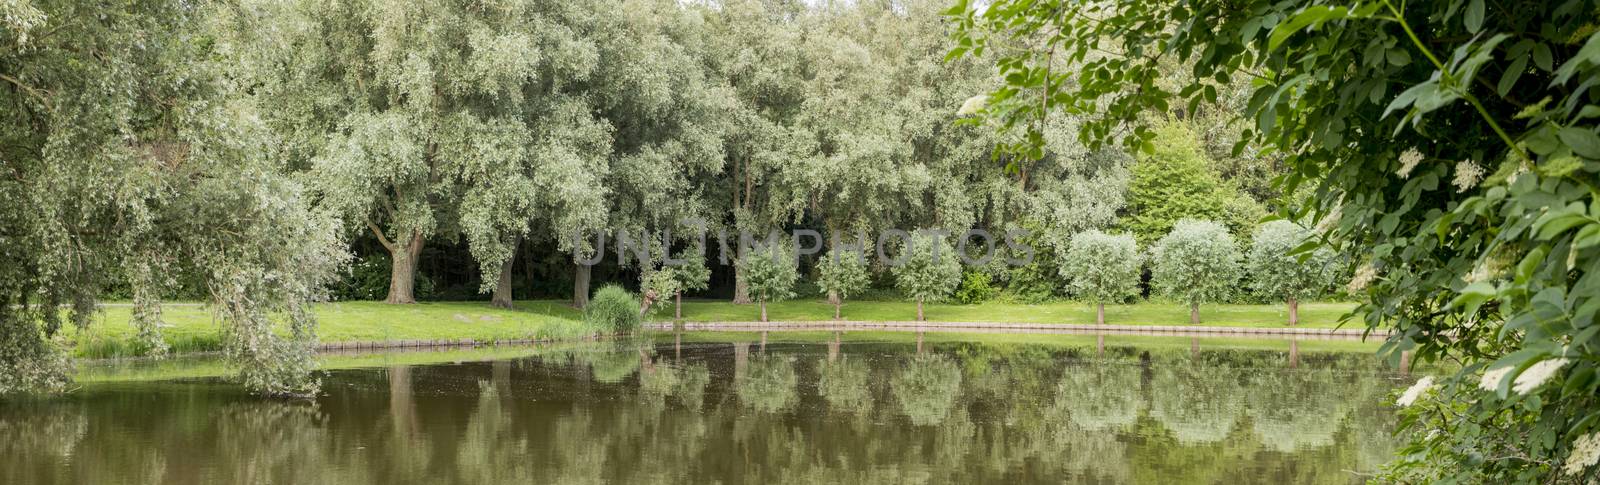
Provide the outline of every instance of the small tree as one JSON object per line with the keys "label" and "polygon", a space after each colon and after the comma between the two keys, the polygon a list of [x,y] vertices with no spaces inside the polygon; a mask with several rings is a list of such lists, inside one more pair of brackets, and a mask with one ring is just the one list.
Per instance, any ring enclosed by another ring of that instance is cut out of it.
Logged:
{"label": "small tree", "polygon": [[668,267],[677,283],[676,291],[673,295],[675,299],[675,319],[682,319],[681,307],[682,301],[682,294],[687,291],[699,291],[708,288],[711,272],[706,263],[704,249],[699,246],[692,246],[678,257],[684,262],[679,265]]}
{"label": "small tree", "polygon": [[642,298],[640,312],[641,316],[649,315],[654,308],[656,308],[655,304],[668,295],[678,294],[681,290],[680,284],[675,275],[673,268],[666,267],[646,272],[641,279],[641,294]]}
{"label": "small tree", "polygon": [[764,248],[758,248],[747,251],[739,261],[738,268],[744,272],[749,295],[756,298],[760,308],[760,321],[767,322],[767,309],[766,304],[770,301],[780,301],[793,296],[793,286],[799,278],[795,260],[787,248],[778,243]]}
{"label": "small tree", "polygon": [[870,281],[864,254],[859,251],[842,252],[833,249],[819,264],[820,275],[817,284],[822,290],[834,296],[835,320],[841,319],[841,308],[843,300],[867,288]]}
{"label": "small tree", "polygon": [[1156,243],[1152,250],[1152,283],[1158,293],[1189,303],[1191,324],[1199,324],[1199,305],[1204,302],[1222,299],[1230,295],[1239,277],[1239,253],[1232,235],[1220,224],[1210,221],[1184,219],[1178,222],[1170,232]]}
{"label": "small tree", "polygon": [[1335,270],[1331,251],[1320,247],[1308,253],[1295,255],[1289,253],[1314,237],[1309,229],[1287,220],[1277,220],[1261,225],[1256,233],[1246,256],[1247,273],[1250,278],[1250,287],[1256,295],[1266,299],[1286,302],[1289,312],[1289,325],[1299,324],[1298,305],[1301,299],[1314,297],[1330,285]]}
{"label": "small tree", "polygon": [[897,286],[907,297],[917,301],[917,321],[924,320],[923,304],[928,301],[935,302],[942,301],[950,296],[960,282],[961,270],[959,256],[945,239],[919,233],[913,236],[902,245],[901,263],[893,268]]}
{"label": "small tree", "polygon": [[1096,324],[1105,324],[1105,302],[1119,302],[1136,295],[1140,276],[1140,259],[1134,237],[1127,234],[1109,235],[1096,230],[1090,230],[1075,235],[1069,244],[1069,249],[1061,260],[1060,275],[1069,281],[1069,288],[1073,295],[1096,304]]}

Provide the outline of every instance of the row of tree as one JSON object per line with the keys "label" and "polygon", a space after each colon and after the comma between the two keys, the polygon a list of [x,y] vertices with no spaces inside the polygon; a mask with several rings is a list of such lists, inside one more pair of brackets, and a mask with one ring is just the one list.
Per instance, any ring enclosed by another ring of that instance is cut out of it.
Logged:
{"label": "row of tree", "polygon": [[[1325,294],[1333,287],[1342,267],[1329,249],[1312,247],[1317,237],[1312,230],[1289,220],[1276,220],[1259,225],[1246,248],[1242,248],[1225,226],[1214,221],[1183,219],[1145,251],[1140,251],[1133,234],[1109,234],[1092,229],[1073,236],[1059,266],[1060,278],[1067,282],[1072,296],[1096,304],[1096,323],[1105,324],[1104,305],[1132,301],[1140,296],[1144,270],[1148,269],[1153,293],[1188,304],[1191,323],[1200,324],[1199,306],[1204,303],[1225,300],[1238,291],[1242,280],[1257,298],[1286,303],[1290,326],[1299,323],[1299,302]],[[963,280],[962,256],[944,236],[917,232],[892,250],[897,263],[886,265],[894,286],[908,299],[917,303],[916,320],[924,320],[923,303],[949,300]],[[736,263],[744,273],[750,295],[759,304],[761,321],[767,321],[766,303],[791,298],[800,279],[799,260],[792,245],[776,244],[748,250]],[[865,250],[843,246],[817,258],[815,285],[832,296],[836,319],[841,318],[841,301],[868,289],[874,269]],[[703,257],[685,257],[682,264],[668,265],[647,272],[641,287],[644,297],[642,314],[656,301],[669,297],[678,299],[677,318],[681,318],[681,293],[705,288],[710,274]]]}
{"label": "row of tree", "polygon": [[[1261,184],[1272,157],[1228,154],[1234,139],[1217,133],[1233,109],[1226,101],[1163,126],[1166,150],[1135,160],[1120,150],[1089,150],[1077,142],[1076,121],[1065,115],[1050,119],[1038,157],[991,157],[1003,137],[981,126],[955,125],[962,102],[994,80],[982,62],[944,60],[948,31],[940,15],[942,0],[809,5],[798,2],[729,1],[706,5],[648,1],[570,5],[551,2],[505,2],[500,9],[478,10],[451,3],[374,2],[332,6],[296,4],[222,14],[222,20],[238,25],[227,40],[231,52],[248,52],[240,71],[269,107],[262,111],[294,141],[282,148],[332,211],[344,219],[359,249],[380,247],[389,268],[386,302],[415,302],[418,266],[428,244],[464,252],[477,275],[468,280],[500,306],[511,306],[514,289],[533,285],[516,279],[518,258],[546,268],[519,274],[570,281],[573,305],[583,307],[592,293],[596,241],[574,236],[602,231],[647,234],[666,252],[688,246],[686,220],[705,221],[707,231],[766,233],[776,229],[812,228],[829,233],[890,228],[1030,228],[1042,250],[1063,253],[1072,233],[1117,225],[1149,244],[1185,216],[1224,221],[1242,237],[1260,216],[1271,190],[1245,191]],[[733,301],[753,302],[746,267],[733,266]],[[629,282],[652,269],[623,265],[600,275]],[[566,262],[566,276],[548,267]]]}

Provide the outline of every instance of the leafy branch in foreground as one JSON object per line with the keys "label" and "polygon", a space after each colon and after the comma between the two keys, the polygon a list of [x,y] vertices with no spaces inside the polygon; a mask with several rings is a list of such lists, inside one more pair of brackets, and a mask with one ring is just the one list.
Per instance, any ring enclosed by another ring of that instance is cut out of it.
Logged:
{"label": "leafy branch in foreground", "polygon": [[1320,245],[1339,252],[1358,269],[1349,287],[1367,301],[1350,317],[1395,330],[1380,352],[1394,360],[1411,350],[1420,361],[1451,359],[1467,364],[1443,383],[1449,412],[1406,422],[1416,432],[1412,450],[1392,465],[1389,478],[1401,481],[1444,479],[1471,482],[1590,480],[1599,459],[1600,402],[1596,402],[1600,293],[1600,230],[1599,186],[1600,16],[1594,2],[1581,0],[1492,2],[1467,0],[1349,2],[1176,0],[1145,2],[996,1],[979,10],[963,0],[945,13],[956,25],[950,57],[992,56],[1002,79],[972,121],[1026,133],[1002,151],[1025,156],[1038,153],[1038,122],[1053,110],[1083,115],[1079,136],[1093,146],[1117,142],[1148,153],[1153,149],[1147,119],[1191,112],[1218,101],[1218,89],[1249,77],[1248,125],[1235,150],[1254,144],[1283,156],[1289,172],[1277,181],[1282,194],[1306,194],[1306,201],[1279,209],[1281,218],[1318,221]]}

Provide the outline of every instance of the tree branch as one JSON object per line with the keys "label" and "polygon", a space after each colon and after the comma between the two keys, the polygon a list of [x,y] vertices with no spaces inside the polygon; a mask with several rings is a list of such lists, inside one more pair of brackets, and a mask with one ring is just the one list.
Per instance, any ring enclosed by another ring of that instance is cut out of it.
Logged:
{"label": "tree branch", "polygon": [[390,241],[388,239],[380,228],[368,218],[363,218],[366,225],[377,238],[380,243],[388,250],[392,253],[397,250],[396,246]]}

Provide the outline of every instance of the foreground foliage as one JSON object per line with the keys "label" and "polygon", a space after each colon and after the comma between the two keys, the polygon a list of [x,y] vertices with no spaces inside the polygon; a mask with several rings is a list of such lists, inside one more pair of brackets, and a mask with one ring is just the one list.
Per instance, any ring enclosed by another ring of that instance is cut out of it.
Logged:
{"label": "foreground foliage", "polygon": [[90,321],[96,297],[113,284],[131,286],[142,346],[155,353],[163,351],[161,298],[180,284],[195,284],[210,299],[227,334],[227,350],[248,388],[257,393],[305,395],[315,390],[308,347],[315,339],[315,321],[304,306],[320,297],[333,271],[346,259],[332,218],[314,207],[301,183],[285,174],[273,132],[260,120],[260,108],[228,74],[233,71],[209,42],[211,6],[174,2],[139,2],[104,5],[69,2],[6,2],[0,14],[0,174],[0,295],[0,392],[61,390],[66,373],[57,341],[65,318],[80,328]]}
{"label": "foreground foliage", "polygon": [[[1283,193],[1308,193],[1310,202],[1279,214],[1292,220],[1311,214],[1324,229],[1321,241],[1360,264],[1348,288],[1369,299],[1356,313],[1370,327],[1396,329],[1382,353],[1394,359],[1411,350],[1420,361],[1458,360],[1466,365],[1443,382],[1438,407],[1407,421],[1417,440],[1394,465],[1394,478],[1470,482],[1593,480],[1600,457],[1599,342],[1600,278],[1600,222],[1595,177],[1600,171],[1600,91],[1600,27],[1594,2],[1582,0],[1496,3],[1479,0],[1342,2],[1193,1],[1092,3],[1001,1],[979,10],[962,2],[948,12],[960,27],[952,55],[995,53],[1005,83],[989,95],[988,114],[1002,125],[1038,132],[1030,123],[1055,110],[1093,114],[1079,134],[1092,142],[1122,141],[1150,152],[1153,132],[1137,123],[1130,132],[1115,129],[1155,112],[1216,102],[1219,85],[1250,77],[1245,138],[1285,155],[1290,172],[1282,181]],[[1176,87],[1155,82],[1173,62],[1188,78]]]}

